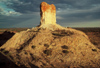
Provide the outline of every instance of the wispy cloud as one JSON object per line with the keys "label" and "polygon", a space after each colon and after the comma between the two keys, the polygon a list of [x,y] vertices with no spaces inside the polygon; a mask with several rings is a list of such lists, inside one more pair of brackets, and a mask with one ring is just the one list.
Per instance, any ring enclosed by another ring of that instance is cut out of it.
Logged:
{"label": "wispy cloud", "polygon": [[11,16],[18,16],[22,14],[20,12],[16,12],[14,9],[7,7],[7,6],[4,2],[0,2],[0,15]]}

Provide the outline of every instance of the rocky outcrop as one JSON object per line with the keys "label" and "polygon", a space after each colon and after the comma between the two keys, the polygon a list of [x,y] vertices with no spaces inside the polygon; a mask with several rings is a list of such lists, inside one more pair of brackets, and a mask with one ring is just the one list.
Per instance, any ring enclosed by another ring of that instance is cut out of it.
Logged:
{"label": "rocky outcrop", "polygon": [[56,24],[56,7],[52,4],[50,5],[45,2],[42,2],[40,6],[40,10],[41,20],[41,25],[46,24]]}
{"label": "rocky outcrop", "polygon": [[[0,51],[4,53],[6,55],[14,62],[19,66],[24,66],[30,68],[38,67],[41,68],[95,68],[100,68],[100,50],[93,45],[90,41],[88,37],[85,33],[82,32],[71,28],[67,28],[61,27],[62,26],[55,24],[56,20],[53,21],[52,18],[50,18],[50,22],[48,22],[49,19],[46,17],[52,16],[50,17],[54,16],[55,17],[55,10],[54,5],[51,5],[51,6],[44,2],[42,2],[41,5],[41,23],[40,27],[36,27],[31,29],[29,29],[26,31],[22,31],[18,33],[17,33],[1,47],[0,46]],[[45,20],[43,22],[43,19],[47,19]],[[52,13],[51,14],[51,15],[48,14]],[[54,12],[54,15],[53,14]],[[52,29],[54,30],[51,30]]]}
{"label": "rocky outcrop", "polygon": [[[48,29],[45,29],[35,28],[27,31],[23,31],[19,33],[17,33],[1,47],[0,48],[1,51],[6,55],[11,58],[11,60],[15,62],[18,66],[25,66],[29,68],[33,68],[33,67],[34,65],[40,68],[63,68],[74,67],[78,68],[85,67],[90,67],[88,68],[94,67],[99,68],[100,58],[100,50],[93,45],[89,40],[88,38],[83,32],[79,31],[69,28],[66,29],[68,30],[58,30],[52,31]],[[31,66],[32,64],[33,66]]]}
{"label": "rocky outcrop", "polygon": [[45,28],[51,29],[52,30],[61,28],[60,29],[62,28],[63,29],[65,28],[60,26],[61,25],[56,24],[56,6],[55,8],[54,4],[52,4],[50,5],[45,2],[42,2],[40,6],[40,14],[41,18],[40,23],[40,27]]}

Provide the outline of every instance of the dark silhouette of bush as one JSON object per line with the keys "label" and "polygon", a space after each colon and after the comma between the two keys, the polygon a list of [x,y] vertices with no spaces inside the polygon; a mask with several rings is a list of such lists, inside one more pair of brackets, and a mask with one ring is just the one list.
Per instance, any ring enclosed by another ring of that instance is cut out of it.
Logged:
{"label": "dark silhouette of bush", "polygon": [[61,47],[64,49],[68,49],[68,46],[64,45]]}
{"label": "dark silhouette of bush", "polygon": [[44,46],[48,48],[50,46],[48,44],[44,44]]}
{"label": "dark silhouette of bush", "polygon": [[26,55],[29,53],[25,52]]}
{"label": "dark silhouette of bush", "polygon": [[44,53],[48,55],[52,55],[52,50],[50,49],[46,50],[44,50]]}
{"label": "dark silhouette of bush", "polygon": [[64,30],[57,30],[52,33],[52,34],[56,36],[69,36],[75,34],[73,32]]}
{"label": "dark silhouette of bush", "polygon": [[66,54],[70,53],[69,52],[68,50],[63,50],[62,52]]}
{"label": "dark silhouette of bush", "polygon": [[97,50],[96,49],[92,49],[92,51],[97,52]]}
{"label": "dark silhouette of bush", "polygon": [[34,49],[36,46],[32,45],[31,47]]}

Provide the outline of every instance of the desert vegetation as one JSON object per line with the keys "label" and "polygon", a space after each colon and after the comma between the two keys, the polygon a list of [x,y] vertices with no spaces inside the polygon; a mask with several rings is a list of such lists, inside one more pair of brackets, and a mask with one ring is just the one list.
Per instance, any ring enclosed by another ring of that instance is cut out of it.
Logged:
{"label": "desert vegetation", "polygon": [[34,49],[36,46],[34,45],[30,46]]}
{"label": "desert vegetation", "polygon": [[44,52],[48,57],[48,55],[52,55],[52,50],[50,49],[46,49],[48,50],[44,50]]}
{"label": "desert vegetation", "polygon": [[52,33],[52,34],[56,36],[69,36],[74,34],[74,33],[70,31],[61,30],[57,30]]}
{"label": "desert vegetation", "polygon": [[44,44],[44,45],[47,49],[49,46],[48,44]]}
{"label": "desert vegetation", "polygon": [[70,53],[69,52],[68,50],[63,50],[62,52],[66,54]]}
{"label": "desert vegetation", "polygon": [[64,45],[61,47],[64,49],[68,49],[68,46]]}

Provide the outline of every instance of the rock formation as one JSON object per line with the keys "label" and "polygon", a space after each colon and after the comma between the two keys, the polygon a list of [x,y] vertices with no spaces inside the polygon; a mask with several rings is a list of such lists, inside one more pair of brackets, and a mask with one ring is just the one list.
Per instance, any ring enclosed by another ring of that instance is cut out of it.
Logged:
{"label": "rock formation", "polygon": [[[55,8],[54,4],[52,4],[50,5],[45,2],[42,2],[40,6],[40,14],[41,18],[40,23],[40,27],[44,28],[48,28],[53,30],[53,29],[61,28],[59,29],[64,28],[64,27],[59,26],[61,25],[56,24],[56,6]],[[55,27],[56,27],[57,28],[55,28]]]}
{"label": "rock formation", "polygon": [[40,10],[41,20],[41,25],[46,24],[56,24],[56,7],[52,4],[50,5],[45,2],[42,2],[40,6]]}
{"label": "rock formation", "polygon": [[[31,29],[29,29],[26,31],[22,31],[18,33],[17,33],[9,40],[3,45],[0,47],[0,51],[3,53],[19,66],[24,66],[30,68],[38,67],[41,68],[75,68],[73,67],[80,68],[91,68],[95,67],[96,68],[100,68],[100,50],[93,45],[89,40],[88,36],[84,33],[80,31],[71,28],[67,28],[61,27],[62,26],[56,24],[55,15],[55,9],[54,5],[51,5],[51,6],[44,2],[42,3],[41,4],[41,23],[40,27],[36,27]],[[52,15],[54,19],[53,21],[52,19]],[[51,13],[51,15],[47,14],[50,13]],[[49,16],[50,18],[50,23],[49,20]],[[54,10],[51,10],[52,9]],[[54,30],[51,30],[52,29]]]}

